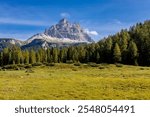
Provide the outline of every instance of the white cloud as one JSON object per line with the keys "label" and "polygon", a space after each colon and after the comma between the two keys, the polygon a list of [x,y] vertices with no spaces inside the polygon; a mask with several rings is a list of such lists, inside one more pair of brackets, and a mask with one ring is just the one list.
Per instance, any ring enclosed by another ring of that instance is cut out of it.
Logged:
{"label": "white cloud", "polygon": [[70,16],[70,14],[66,12],[64,12],[59,15],[64,18],[65,16],[65,18],[69,18]]}
{"label": "white cloud", "polygon": [[99,35],[97,31],[91,31],[88,29],[84,29],[85,32],[90,35],[98,36]]}

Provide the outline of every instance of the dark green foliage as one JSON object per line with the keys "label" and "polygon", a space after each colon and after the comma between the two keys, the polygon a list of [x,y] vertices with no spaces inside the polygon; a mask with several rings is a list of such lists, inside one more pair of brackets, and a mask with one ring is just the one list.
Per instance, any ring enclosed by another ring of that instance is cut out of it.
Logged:
{"label": "dark green foliage", "polygon": [[132,60],[130,62],[132,63],[130,64],[138,65],[137,58],[138,60],[138,49],[136,45],[132,40],[129,45],[128,51],[129,51],[130,60]]}
{"label": "dark green foliage", "polygon": [[32,64],[36,63],[36,54],[34,50],[32,50],[30,51],[29,60],[30,64]]}
{"label": "dark green foliage", "polygon": [[121,53],[119,45],[116,43],[114,48],[113,53],[114,62],[116,63],[121,62]]}

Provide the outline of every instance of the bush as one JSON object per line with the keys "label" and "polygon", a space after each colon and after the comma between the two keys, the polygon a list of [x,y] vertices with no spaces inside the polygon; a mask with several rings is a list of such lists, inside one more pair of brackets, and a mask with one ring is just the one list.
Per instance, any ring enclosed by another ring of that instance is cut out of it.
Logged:
{"label": "bush", "polygon": [[17,64],[18,67],[24,68],[26,66],[23,64]]}
{"label": "bush", "polygon": [[46,66],[55,66],[55,63],[46,63]]}
{"label": "bush", "polygon": [[87,64],[90,66],[93,67],[98,67],[98,64],[91,62]]}
{"label": "bush", "polygon": [[28,69],[24,72],[29,73],[33,73],[35,72],[31,69]]}
{"label": "bush", "polygon": [[4,69],[15,69],[13,70],[18,69],[18,66],[16,65],[7,65],[2,68]]}
{"label": "bush", "polygon": [[24,68],[28,68],[26,69],[31,68],[32,68],[32,65],[30,64],[26,64]]}
{"label": "bush", "polygon": [[73,66],[78,66],[82,65],[78,62],[73,64],[75,65]]}
{"label": "bush", "polygon": [[73,64],[73,60],[67,60],[66,63],[69,64]]}
{"label": "bush", "polygon": [[123,67],[123,64],[121,64],[117,63],[116,65],[115,63],[116,67]]}
{"label": "bush", "polygon": [[105,67],[104,66],[100,66],[99,69],[105,69]]}
{"label": "bush", "polygon": [[145,68],[140,68],[140,70],[145,70]]}

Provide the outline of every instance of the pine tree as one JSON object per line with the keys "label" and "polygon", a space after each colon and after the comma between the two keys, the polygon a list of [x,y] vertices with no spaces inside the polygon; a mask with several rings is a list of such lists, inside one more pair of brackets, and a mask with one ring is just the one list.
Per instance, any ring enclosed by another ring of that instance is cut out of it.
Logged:
{"label": "pine tree", "polygon": [[138,65],[137,58],[138,60],[138,49],[135,42],[131,41],[129,45],[129,48],[128,49],[131,61],[131,64]]}
{"label": "pine tree", "polygon": [[114,51],[113,55],[114,57],[113,56],[114,59],[115,64],[116,63],[121,62],[121,53],[120,48],[118,44],[119,43],[115,43]]}
{"label": "pine tree", "polygon": [[110,36],[105,42],[105,48],[103,54],[103,55],[105,59],[104,58],[105,61],[103,62],[112,63],[113,59],[112,54],[112,40]]}
{"label": "pine tree", "polygon": [[33,49],[30,51],[30,55],[29,59],[30,57],[29,62],[32,64],[36,63],[36,55],[34,50]]}
{"label": "pine tree", "polygon": [[58,63],[58,52],[57,48],[53,48],[53,56],[52,54],[53,58],[53,61],[54,63]]}
{"label": "pine tree", "polygon": [[50,63],[51,61],[51,50],[49,48],[45,51],[47,51],[47,62]]}
{"label": "pine tree", "polygon": [[3,66],[3,52],[0,52],[0,66]]}
{"label": "pine tree", "polygon": [[100,55],[98,51],[96,53],[96,63],[100,63]]}
{"label": "pine tree", "polygon": [[4,48],[3,53],[3,65],[5,65],[9,64],[9,49],[8,48]]}
{"label": "pine tree", "polygon": [[79,56],[77,51],[78,50],[74,49],[73,56],[73,61],[74,63],[79,61],[78,56]]}
{"label": "pine tree", "polygon": [[26,50],[23,52],[24,60],[24,64],[29,64],[29,52],[30,51]]}
{"label": "pine tree", "polygon": [[37,51],[36,56],[36,62],[39,63],[40,63],[41,59],[40,60],[40,55]]}

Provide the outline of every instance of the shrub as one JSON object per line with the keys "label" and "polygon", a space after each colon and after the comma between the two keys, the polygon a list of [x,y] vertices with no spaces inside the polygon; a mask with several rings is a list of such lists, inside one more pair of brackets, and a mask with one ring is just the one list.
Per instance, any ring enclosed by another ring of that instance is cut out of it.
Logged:
{"label": "shrub", "polygon": [[26,64],[17,64],[17,66],[22,68],[23,67],[24,69],[25,65]]}
{"label": "shrub", "polygon": [[116,63],[116,65],[115,63],[116,67],[123,67],[123,64]]}
{"label": "shrub", "polygon": [[33,73],[35,72],[31,69],[28,69],[24,72],[29,73]]}
{"label": "shrub", "polygon": [[73,64],[73,60],[67,60],[66,63],[69,64]]}
{"label": "shrub", "polygon": [[30,64],[26,64],[24,68],[28,68],[26,69],[31,68],[32,68],[32,65]]}
{"label": "shrub", "polygon": [[145,68],[140,68],[140,70],[145,70]]}
{"label": "shrub", "polygon": [[78,66],[82,65],[78,62],[73,64],[75,65],[73,66]]}
{"label": "shrub", "polygon": [[93,67],[98,67],[98,64],[91,62],[87,64],[90,66]]}
{"label": "shrub", "polygon": [[46,66],[55,66],[55,63],[46,63]]}
{"label": "shrub", "polygon": [[14,69],[14,70],[18,68],[18,66],[16,65],[6,65],[2,68],[5,69]]}
{"label": "shrub", "polygon": [[99,69],[105,69],[105,67],[104,66],[100,66]]}
{"label": "shrub", "polygon": [[32,66],[42,66],[44,64],[40,63],[36,63],[32,64]]}

